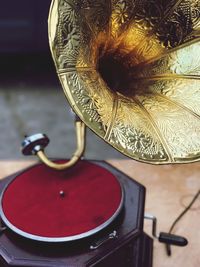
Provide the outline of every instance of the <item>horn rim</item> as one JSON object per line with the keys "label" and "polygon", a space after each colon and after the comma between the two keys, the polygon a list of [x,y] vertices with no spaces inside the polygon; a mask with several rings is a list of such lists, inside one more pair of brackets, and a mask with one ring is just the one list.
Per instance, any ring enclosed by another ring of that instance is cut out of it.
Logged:
{"label": "horn rim", "polygon": [[[91,90],[86,83],[84,87],[80,84],[84,82],[80,78],[81,75],[92,76],[92,80],[91,83],[97,79],[101,89],[103,88],[107,98],[111,99],[111,106],[107,111],[107,113],[113,113],[117,106],[121,105],[121,103],[127,101],[127,97],[120,94],[111,92],[110,89],[101,78],[96,69],[95,55],[92,55],[89,62],[82,62],[79,58],[79,62],[71,66],[63,67],[63,65],[59,62],[57,41],[56,39],[60,31],[60,27],[59,23],[55,18],[55,14],[57,14],[57,20],[64,19],[59,11],[59,5],[64,1],[53,0],[51,6],[49,16],[49,41],[52,54],[63,90],[72,108],[86,125],[94,132],[110,145],[123,154],[138,161],[154,164],[182,163],[186,163],[198,161],[200,157],[200,150],[198,147],[198,152],[193,152],[189,151],[187,155],[182,155],[181,148],[179,157],[175,157],[171,155],[171,151],[167,147],[167,141],[164,146],[162,142],[158,144],[159,148],[156,156],[148,155],[144,157],[144,153],[136,153],[132,150],[123,147],[123,145],[118,144],[123,141],[116,138],[109,139],[111,130],[105,130],[105,128],[109,128],[109,125],[105,126],[105,122],[102,123],[102,115],[99,116],[99,109],[95,108],[89,112],[93,116],[89,116],[86,112],[83,104],[81,107],[80,101],[88,101],[91,103],[97,100],[90,97]],[[164,60],[181,49],[183,50],[189,46],[193,46],[200,41],[194,38],[190,43],[182,44],[177,47],[171,48],[164,53]],[[82,99],[78,99],[77,94],[78,88],[83,88],[81,93]],[[79,80],[74,86],[72,81],[76,75]],[[145,79],[145,74],[140,71],[139,79]],[[114,118],[112,116],[108,124],[113,125]],[[149,64],[151,65],[151,59],[147,59]],[[157,81],[164,77],[156,77]],[[153,59],[152,64],[156,62],[156,58]],[[68,0],[67,2],[71,4],[73,1]],[[177,76],[173,78],[179,79],[178,74]],[[84,95],[86,100],[82,100]],[[169,63],[165,65],[171,66]],[[159,57],[158,61],[162,59]],[[200,79],[198,73],[197,77]],[[159,133],[157,137],[159,140]],[[169,79],[172,79],[170,76]]]}

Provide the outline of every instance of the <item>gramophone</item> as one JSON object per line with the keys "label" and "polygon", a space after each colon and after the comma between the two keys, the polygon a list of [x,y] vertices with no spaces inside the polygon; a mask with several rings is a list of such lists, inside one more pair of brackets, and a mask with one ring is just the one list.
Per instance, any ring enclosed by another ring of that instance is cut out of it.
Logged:
{"label": "gramophone", "polygon": [[77,149],[70,160],[49,160],[44,151],[50,140],[45,134],[36,134],[25,138],[22,145],[22,152],[26,155],[37,155],[42,163],[7,178],[1,184],[1,208],[2,232],[0,238],[0,251],[2,266],[44,266],[48,267],[83,266],[148,267],[152,266],[152,248],[153,240],[143,230],[144,216],[153,221],[153,233],[161,242],[182,246],[188,243],[184,238],[163,233],[156,235],[156,217],[144,214],[145,188],[105,162],[99,161],[89,161],[82,158],[85,146],[85,127],[87,126],[110,145],[125,155],[136,160],[153,164],[169,164],[193,162],[200,159],[200,115],[199,102],[200,44],[199,40],[200,22],[200,1],[166,0],[111,0],[52,0],[49,17],[49,41],[58,76],[68,101],[76,115],[75,121],[77,140]]}

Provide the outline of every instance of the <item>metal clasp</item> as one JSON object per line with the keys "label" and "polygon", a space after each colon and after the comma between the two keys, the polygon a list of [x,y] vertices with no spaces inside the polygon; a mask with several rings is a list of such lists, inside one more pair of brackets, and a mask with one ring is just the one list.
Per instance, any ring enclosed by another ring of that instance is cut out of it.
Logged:
{"label": "metal clasp", "polygon": [[0,234],[2,234],[7,228],[8,227],[4,227],[2,224],[2,221],[0,219]]}
{"label": "metal clasp", "polygon": [[118,238],[117,231],[114,230],[113,232],[108,235],[109,236],[103,239],[100,239],[102,240],[96,242],[92,245],[90,247],[91,250],[94,250],[98,248],[112,239],[116,239]]}

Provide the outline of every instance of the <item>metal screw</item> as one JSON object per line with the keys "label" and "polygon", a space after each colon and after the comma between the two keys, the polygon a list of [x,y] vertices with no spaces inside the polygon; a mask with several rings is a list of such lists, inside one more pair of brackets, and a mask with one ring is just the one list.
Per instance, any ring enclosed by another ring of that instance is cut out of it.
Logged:
{"label": "metal screw", "polygon": [[59,192],[60,196],[60,197],[64,197],[65,195],[64,191],[62,190]]}

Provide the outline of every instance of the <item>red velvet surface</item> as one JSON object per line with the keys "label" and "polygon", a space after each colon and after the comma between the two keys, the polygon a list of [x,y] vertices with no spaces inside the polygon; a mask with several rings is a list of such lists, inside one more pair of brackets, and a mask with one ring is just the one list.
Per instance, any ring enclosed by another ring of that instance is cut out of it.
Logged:
{"label": "red velvet surface", "polygon": [[[3,194],[2,203],[3,211],[9,222],[19,229],[23,231],[34,235],[46,237],[68,237],[87,232],[97,227],[107,221],[117,210],[121,201],[122,196],[120,184],[112,173],[105,169],[95,164],[84,161],[81,161],[70,170],[59,172],[52,170],[42,164],[33,167],[16,177],[9,185]],[[60,196],[60,191],[64,191],[65,197]]]}

